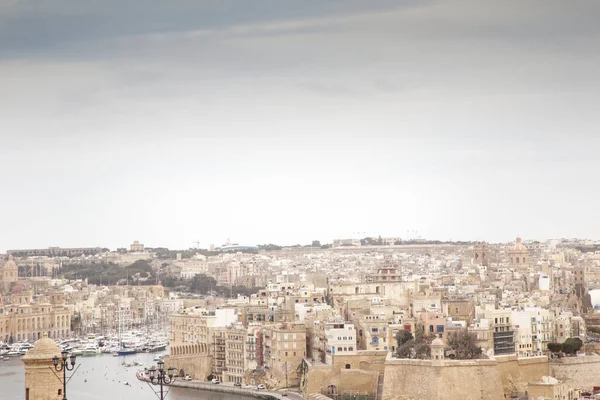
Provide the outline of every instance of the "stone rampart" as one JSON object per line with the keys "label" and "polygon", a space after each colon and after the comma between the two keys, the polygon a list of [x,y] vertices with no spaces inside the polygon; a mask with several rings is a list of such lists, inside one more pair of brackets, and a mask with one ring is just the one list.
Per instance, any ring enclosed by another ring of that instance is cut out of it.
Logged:
{"label": "stone rampart", "polygon": [[433,366],[431,360],[416,360],[394,359],[390,355],[385,364],[385,373],[382,396],[382,400],[418,400],[422,399],[437,400],[457,400],[462,399],[500,400],[504,399],[500,376],[496,360],[443,361],[443,366]]}
{"label": "stone rampart", "polygon": [[513,393],[524,393],[527,389],[528,382],[535,382],[540,381],[543,376],[551,375],[547,356],[524,358],[518,358],[516,354],[511,355],[495,356],[494,358],[498,364],[499,373],[502,381],[502,385],[504,393],[508,398]]}
{"label": "stone rampart", "polygon": [[600,356],[596,355],[586,355],[586,356],[559,358],[550,360],[550,371],[552,376],[560,380],[572,380],[575,388],[589,391],[595,386],[600,386]]}
{"label": "stone rampart", "polygon": [[306,381],[307,383],[303,391],[307,395],[310,393],[323,393],[329,390],[365,393],[372,394],[377,393],[377,383],[379,374],[384,374],[387,352],[383,351],[359,351],[355,354],[347,355],[334,356],[332,365],[318,364],[314,364],[310,365]]}
{"label": "stone rampart", "polygon": [[170,367],[174,367],[178,372],[183,370],[185,375],[190,375],[193,379],[202,380],[200,381],[206,380],[208,376],[212,373],[212,356],[187,355],[185,356],[174,356],[170,355],[164,357],[164,360],[166,368]]}

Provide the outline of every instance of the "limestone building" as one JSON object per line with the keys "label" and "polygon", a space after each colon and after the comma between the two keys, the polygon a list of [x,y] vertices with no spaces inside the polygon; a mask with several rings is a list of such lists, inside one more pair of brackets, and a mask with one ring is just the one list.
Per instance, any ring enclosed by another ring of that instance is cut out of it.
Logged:
{"label": "limestone building", "polygon": [[524,246],[520,237],[516,237],[515,245],[509,250],[509,261],[511,266],[518,268],[526,268],[529,264],[529,254],[528,249]]}
{"label": "limestone building", "polygon": [[35,344],[33,348],[26,353],[21,359],[25,366],[25,400],[59,400],[63,398],[63,386],[60,380],[55,376],[55,372],[52,360],[54,356],[60,356],[61,351],[55,341],[49,338],[44,334]]}
{"label": "limestone building", "polygon": [[299,383],[299,378],[297,370],[302,361],[306,356],[306,328],[305,324],[284,323],[265,327],[265,362],[269,369],[271,375],[279,381],[278,387],[286,387],[297,386]]}
{"label": "limestone building", "polygon": [[72,314],[70,310],[62,305],[56,305],[46,302],[44,297],[34,301],[33,291],[18,291],[9,296],[5,297],[5,301],[11,301],[3,306],[0,303],[0,340],[4,341],[8,343],[22,341],[33,341],[42,338],[44,334],[51,338],[66,338],[70,336],[72,331],[71,325],[72,321]]}
{"label": "limestone building", "polygon": [[223,382],[235,382],[242,383],[246,372],[245,365],[245,347],[247,335],[247,330],[241,326],[225,330],[225,364],[226,368],[223,372]]}
{"label": "limestone building", "polygon": [[474,245],[473,254],[473,262],[480,265],[485,266],[489,266],[489,250],[487,242],[479,242]]}
{"label": "limestone building", "polygon": [[533,400],[544,399],[573,399],[577,398],[575,395],[575,391],[571,380],[564,381],[560,381],[553,377],[549,376],[543,376],[541,380],[528,384],[528,397]]}
{"label": "limestone building", "polygon": [[12,287],[17,283],[18,279],[18,266],[10,255],[8,260],[0,269],[0,293],[5,294],[9,293]]}

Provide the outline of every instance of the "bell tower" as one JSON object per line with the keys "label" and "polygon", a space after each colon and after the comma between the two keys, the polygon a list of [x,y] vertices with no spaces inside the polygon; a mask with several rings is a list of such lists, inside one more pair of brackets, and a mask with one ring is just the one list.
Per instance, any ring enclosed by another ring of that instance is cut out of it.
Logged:
{"label": "bell tower", "polygon": [[474,246],[473,253],[473,257],[474,263],[484,266],[489,266],[489,255],[488,244],[485,242],[477,242]]}

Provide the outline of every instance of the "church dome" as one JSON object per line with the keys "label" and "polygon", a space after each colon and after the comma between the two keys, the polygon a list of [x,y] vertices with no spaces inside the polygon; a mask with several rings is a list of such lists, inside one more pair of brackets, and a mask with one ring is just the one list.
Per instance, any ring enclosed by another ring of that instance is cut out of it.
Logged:
{"label": "church dome", "polygon": [[12,259],[12,256],[4,265],[2,268],[2,269],[7,270],[9,269],[18,270],[18,266],[17,265]]}
{"label": "church dome", "polygon": [[432,341],[431,346],[444,346],[444,342],[439,338],[437,338]]}
{"label": "church dome", "polygon": [[26,353],[27,354],[21,358],[24,360],[31,360],[50,359],[56,356],[61,356],[61,350],[54,340],[48,338],[46,333],[44,333],[42,338],[35,342],[34,347]]}
{"label": "church dome", "polygon": [[523,245],[520,237],[517,237],[516,240],[515,245],[511,248],[510,252],[527,252],[527,248]]}

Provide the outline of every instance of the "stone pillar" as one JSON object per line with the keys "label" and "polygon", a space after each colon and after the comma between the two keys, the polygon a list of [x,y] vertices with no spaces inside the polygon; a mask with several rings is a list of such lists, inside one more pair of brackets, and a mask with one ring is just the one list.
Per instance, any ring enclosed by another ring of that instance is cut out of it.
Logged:
{"label": "stone pillar", "polygon": [[42,338],[34,343],[34,347],[30,350],[21,359],[25,366],[25,400],[61,400],[63,396],[62,372],[56,372],[54,368],[52,359],[55,355],[60,357],[61,349],[52,339],[48,338],[44,331]]}

